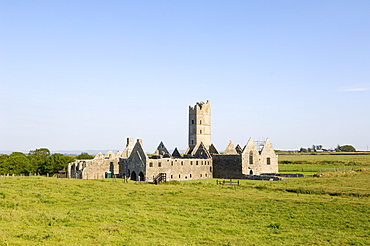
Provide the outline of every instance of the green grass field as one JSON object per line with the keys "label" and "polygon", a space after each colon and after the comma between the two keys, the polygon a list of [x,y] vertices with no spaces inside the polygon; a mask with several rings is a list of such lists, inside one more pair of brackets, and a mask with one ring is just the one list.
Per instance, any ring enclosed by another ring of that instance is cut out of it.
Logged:
{"label": "green grass field", "polygon": [[357,170],[370,167],[370,155],[339,155],[320,154],[316,155],[279,155],[279,172],[283,172],[290,173],[298,172],[306,174],[311,174],[324,171],[351,170]]}
{"label": "green grass field", "polygon": [[61,179],[41,177],[0,177],[0,245],[370,245],[370,172],[365,169],[370,167],[370,156],[349,156],[311,155],[290,156],[280,155],[280,172],[285,171],[298,172],[303,169],[305,173],[311,174],[315,171],[344,167],[363,171],[325,172],[323,177],[288,178],[278,182],[241,180],[241,186],[226,186],[216,185],[216,179],[198,181],[174,182],[158,185],[131,182],[125,183],[118,179],[88,180]]}
{"label": "green grass field", "polygon": [[370,241],[370,200],[369,173],[354,173],[343,177],[289,179],[284,182],[243,181],[241,186],[217,186],[215,180],[154,185],[146,183],[124,183],[120,180],[79,180],[38,177],[0,178],[0,245],[228,245],[367,245]]}

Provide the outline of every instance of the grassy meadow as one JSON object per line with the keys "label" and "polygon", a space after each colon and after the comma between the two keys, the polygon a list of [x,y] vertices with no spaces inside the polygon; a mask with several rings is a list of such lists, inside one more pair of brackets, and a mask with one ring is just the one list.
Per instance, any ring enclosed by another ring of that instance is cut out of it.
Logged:
{"label": "grassy meadow", "polygon": [[319,172],[337,171],[352,170],[357,170],[370,167],[370,155],[351,155],[325,154],[309,155],[296,154],[294,155],[279,155],[279,172],[290,173],[298,172],[306,174],[313,174]]}
{"label": "grassy meadow", "polygon": [[[359,172],[327,172],[321,177],[288,178],[283,181],[274,182],[242,180],[240,186],[228,186],[216,185],[216,179],[198,181],[174,182],[158,185],[131,182],[125,183],[118,179],[88,180],[61,179],[41,177],[0,177],[0,245],[370,245],[370,172],[366,171]],[[331,164],[317,163],[328,168]],[[301,165],[289,163],[280,165]],[[359,166],[367,166],[365,161]]]}

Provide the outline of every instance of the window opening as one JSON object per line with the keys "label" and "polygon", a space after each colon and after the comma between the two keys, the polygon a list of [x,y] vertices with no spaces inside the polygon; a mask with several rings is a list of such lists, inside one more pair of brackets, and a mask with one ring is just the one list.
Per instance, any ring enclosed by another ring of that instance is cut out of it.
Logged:
{"label": "window opening", "polygon": [[254,152],[250,151],[249,156],[249,164],[253,164],[253,153]]}

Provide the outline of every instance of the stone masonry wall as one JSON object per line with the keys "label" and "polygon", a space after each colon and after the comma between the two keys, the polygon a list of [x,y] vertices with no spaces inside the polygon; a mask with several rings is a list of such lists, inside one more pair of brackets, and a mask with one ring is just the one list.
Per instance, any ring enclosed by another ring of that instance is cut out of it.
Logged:
{"label": "stone masonry wall", "polygon": [[226,155],[218,154],[212,156],[213,158],[213,177],[216,178],[223,178],[228,179],[243,178],[242,171],[242,164],[241,155]]}

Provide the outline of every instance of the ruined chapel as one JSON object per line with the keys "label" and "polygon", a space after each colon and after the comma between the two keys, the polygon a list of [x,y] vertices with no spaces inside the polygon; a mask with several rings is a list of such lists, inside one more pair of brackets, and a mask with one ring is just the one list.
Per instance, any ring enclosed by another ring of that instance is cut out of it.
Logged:
{"label": "ruined chapel", "polygon": [[189,106],[189,120],[188,147],[184,153],[180,153],[176,147],[171,154],[167,149],[163,143],[161,142],[153,154],[148,154],[144,149],[142,140],[137,138],[136,143],[133,138],[128,138],[125,149],[116,153],[110,151],[106,154],[98,153],[93,160],[79,160],[68,164],[68,177],[82,179],[101,179],[109,177],[114,177],[125,178],[137,181],[155,181],[160,180],[165,181],[178,180],[176,181],[205,179],[212,178],[241,179],[251,175],[260,175],[266,173],[278,173],[278,157],[275,152],[269,139],[265,141],[256,143],[250,138],[245,146],[242,148],[239,144],[236,146],[230,141],[223,153],[220,153],[211,142],[211,112],[210,101],[205,102],[198,102],[193,106]]}

